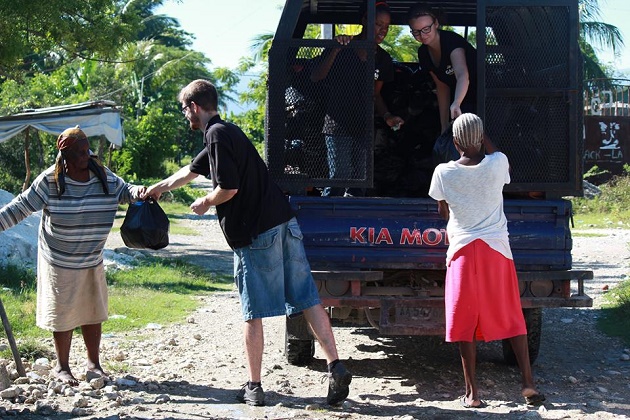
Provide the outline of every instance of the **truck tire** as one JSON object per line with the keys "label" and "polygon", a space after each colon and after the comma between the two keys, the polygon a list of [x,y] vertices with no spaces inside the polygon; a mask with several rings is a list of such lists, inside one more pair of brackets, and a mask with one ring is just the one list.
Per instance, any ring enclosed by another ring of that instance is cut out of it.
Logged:
{"label": "truck tire", "polygon": [[297,366],[304,366],[309,364],[313,359],[315,349],[313,340],[286,339],[285,344],[285,352],[288,363]]}
{"label": "truck tire", "polygon": [[308,365],[313,359],[315,351],[314,341],[309,329],[308,325],[304,316],[299,316],[286,317],[285,352],[286,358],[289,364],[300,366]]}
{"label": "truck tire", "polygon": [[[523,312],[527,328],[528,334],[527,338],[530,363],[533,364],[538,357],[541,337],[542,323],[542,308],[525,308]],[[508,365],[517,365],[517,360],[510,343],[507,339],[502,341],[502,345],[504,360]]]}

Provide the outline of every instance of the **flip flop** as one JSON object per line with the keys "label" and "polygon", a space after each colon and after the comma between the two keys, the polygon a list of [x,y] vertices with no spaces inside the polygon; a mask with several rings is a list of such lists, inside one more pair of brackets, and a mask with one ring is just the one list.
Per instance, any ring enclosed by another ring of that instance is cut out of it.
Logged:
{"label": "flip flop", "polygon": [[546,399],[545,395],[541,393],[538,393],[527,397],[525,397],[526,403],[527,405],[538,406],[536,405],[541,405]]}
{"label": "flip flop", "polygon": [[469,409],[478,409],[486,407],[487,405],[484,400],[479,399],[480,403],[479,405],[475,405],[469,404],[466,402],[466,398],[467,397],[464,396],[460,397],[460,403],[462,407]]}

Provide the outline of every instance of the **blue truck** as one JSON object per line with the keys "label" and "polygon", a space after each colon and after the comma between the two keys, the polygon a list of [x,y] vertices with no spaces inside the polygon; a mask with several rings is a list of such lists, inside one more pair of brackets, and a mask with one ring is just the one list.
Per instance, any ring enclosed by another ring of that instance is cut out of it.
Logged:
{"label": "blue truck", "polygon": [[[426,195],[434,167],[433,146],[440,131],[434,84],[419,72],[413,62],[395,62],[395,79],[382,87],[390,111],[406,120],[401,129],[393,131],[374,115],[373,101],[356,101],[347,106],[347,116],[366,140],[354,158],[362,169],[343,179],[330,179],[323,133],[324,103],[336,94],[331,87],[339,84],[315,81],[309,76],[327,47],[339,46],[333,37],[360,23],[362,10],[367,10],[367,38],[354,40],[343,48],[374,49],[374,0],[287,0],[270,50],[265,149],[267,164],[273,177],[287,193],[303,231],[304,243],[322,301],[335,323],[371,326],[383,335],[444,335],[445,254],[448,244],[445,221],[438,215],[436,202]],[[484,121],[489,137],[510,158],[512,182],[504,188],[504,205],[527,327],[530,357],[533,362],[539,353],[543,308],[592,306],[592,299],[584,293],[584,282],[594,276],[590,270],[572,270],[571,202],[563,197],[582,195],[582,154],[583,146],[581,72],[581,58],[578,46],[578,0],[539,0],[527,2],[508,0],[433,0],[430,5],[444,13],[444,22],[463,31],[477,48],[478,113]],[[287,318],[285,350],[291,364],[308,364],[314,355],[313,341],[303,317]],[[363,65],[346,64],[356,77],[356,86],[366,98],[373,98],[374,58],[370,53]],[[389,0],[392,24],[407,28],[407,11],[416,1]],[[324,187],[354,187],[366,192],[363,196],[332,197],[320,195]],[[516,363],[508,341],[502,343],[506,362]]]}

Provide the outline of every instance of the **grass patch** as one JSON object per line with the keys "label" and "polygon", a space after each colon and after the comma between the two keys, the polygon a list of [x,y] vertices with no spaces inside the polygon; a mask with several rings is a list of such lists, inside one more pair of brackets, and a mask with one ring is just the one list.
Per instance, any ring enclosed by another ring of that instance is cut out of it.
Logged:
{"label": "grass patch", "polygon": [[171,223],[170,222],[169,230],[169,234],[189,236],[199,236],[200,234],[198,231],[192,228],[187,226],[183,226],[179,223],[169,219]]}
{"label": "grass patch", "polygon": [[[10,322],[12,331],[15,337],[42,337],[49,334],[35,325],[36,307],[36,271],[10,264],[6,266],[0,266],[0,283],[2,287],[0,294],[5,311]],[[0,337],[5,337],[4,328],[0,332]]]}
{"label": "grass patch", "polygon": [[602,315],[598,319],[598,324],[601,330],[608,335],[620,337],[626,345],[630,345],[630,279],[627,278],[615,287],[608,291],[604,298],[605,302],[602,307]]}
{"label": "grass patch", "polygon": [[572,233],[572,237],[605,237],[607,236],[606,234],[587,232],[577,232],[573,231]]}
{"label": "grass patch", "polygon": [[199,305],[196,297],[220,290],[232,290],[232,281],[228,276],[222,277],[207,272],[201,268],[176,259],[172,260],[154,259],[152,264],[140,266],[131,270],[123,270],[106,273],[109,286],[109,307],[110,319],[103,326],[103,331],[114,332],[143,327],[150,323],[155,323],[163,325],[182,320]]}
{"label": "grass patch", "polygon": [[[29,338],[16,343],[20,357],[33,362],[40,358],[46,358],[53,361],[56,357],[53,349],[49,346],[42,343],[41,340],[36,340],[32,338]],[[0,352],[0,358],[11,360],[14,360],[13,354],[10,348],[8,348]]]}
{"label": "grass patch", "polygon": [[[207,295],[215,291],[232,289],[233,283],[230,276],[218,276],[203,269],[180,260],[150,259],[145,264],[129,270],[109,271],[106,276],[109,287],[109,307],[110,319],[103,324],[103,331],[110,333],[121,332],[144,327],[150,323],[165,325],[183,320],[188,314],[199,306],[198,296]],[[3,286],[1,296],[16,341],[28,342],[43,337],[50,337],[50,333],[35,326],[36,302],[36,272],[15,266],[0,267],[0,281]],[[4,337],[5,333],[3,328],[0,332],[0,337]],[[25,348],[24,353],[30,352]]]}
{"label": "grass patch", "polygon": [[609,228],[613,227],[630,228],[630,175],[626,174],[627,175],[615,177],[605,184],[599,186],[601,194],[593,198],[576,197],[572,199],[574,217],[574,221],[576,228]]}
{"label": "grass patch", "polygon": [[164,201],[165,202],[160,201],[160,205],[166,214],[170,217],[176,218],[184,215],[193,214],[190,208],[190,204],[195,200],[191,200],[188,204],[182,202]]}

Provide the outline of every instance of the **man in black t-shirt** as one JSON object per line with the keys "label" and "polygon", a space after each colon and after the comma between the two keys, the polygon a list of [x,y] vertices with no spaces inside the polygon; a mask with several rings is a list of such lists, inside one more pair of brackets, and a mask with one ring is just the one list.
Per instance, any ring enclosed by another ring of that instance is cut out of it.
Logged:
{"label": "man in black t-shirt", "polygon": [[264,342],[262,318],[271,316],[304,314],[327,359],[329,382],[327,402],[332,405],[338,404],[347,397],[352,376],[339,360],[329,318],[321,303],[304,250],[301,231],[284,193],[270,178],[266,165],[249,139],[236,125],[223,121],[217,113],[217,90],[208,80],[194,80],[179,93],[182,110],[192,129],[204,130],[205,151],[198,155],[189,166],[148,188],[146,195],[157,198],[164,192],[185,185],[199,175],[210,176],[214,187],[209,194],[194,201],[190,207],[198,215],[204,215],[212,206],[216,206],[217,215],[226,240],[235,253],[234,276],[238,288],[244,322],[244,336],[249,379],[237,395],[237,400],[250,405],[264,405],[264,394],[261,383],[261,373]]}

